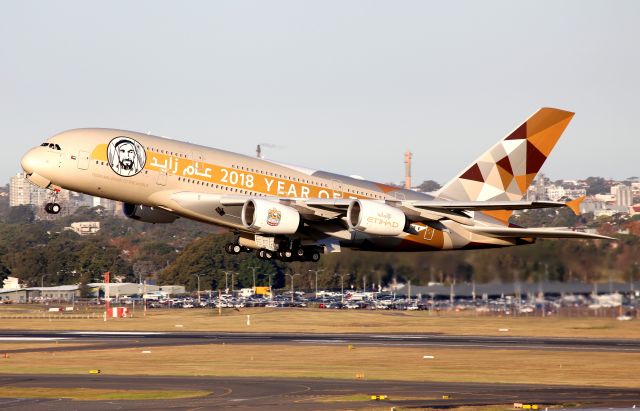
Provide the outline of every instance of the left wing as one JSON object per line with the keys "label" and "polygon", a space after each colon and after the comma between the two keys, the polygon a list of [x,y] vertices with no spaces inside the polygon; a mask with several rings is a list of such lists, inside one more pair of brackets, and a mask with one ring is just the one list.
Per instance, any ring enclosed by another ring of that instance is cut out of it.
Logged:
{"label": "left wing", "polygon": [[451,220],[463,225],[469,231],[477,234],[495,237],[581,238],[612,239],[602,235],[548,228],[516,228],[488,225],[478,225],[475,219],[468,212],[492,210],[519,210],[568,206],[576,212],[582,198],[566,203],[546,201],[442,201],[340,199],[269,197],[242,195],[226,195],[190,192],[166,192],[156,199],[158,205],[168,211],[199,219],[211,221],[225,215],[224,208],[228,208],[227,215],[234,218],[237,224],[241,223],[248,232],[271,234],[292,234],[297,232],[305,223],[309,225],[332,222],[341,227],[383,236],[395,236],[401,234],[409,222]]}
{"label": "left wing", "polygon": [[477,234],[493,237],[529,238],[579,238],[602,239],[615,240],[615,238],[602,235],[561,229],[549,228],[515,228],[499,226],[473,226],[471,227],[466,227],[467,230]]}

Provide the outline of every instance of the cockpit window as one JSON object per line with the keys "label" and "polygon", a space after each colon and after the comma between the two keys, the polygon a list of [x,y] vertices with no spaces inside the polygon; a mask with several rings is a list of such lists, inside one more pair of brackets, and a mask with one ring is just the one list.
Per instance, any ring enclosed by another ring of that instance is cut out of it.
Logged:
{"label": "cockpit window", "polygon": [[44,142],[44,143],[41,144],[41,146],[46,147],[59,151],[61,151],[61,147],[57,144]]}

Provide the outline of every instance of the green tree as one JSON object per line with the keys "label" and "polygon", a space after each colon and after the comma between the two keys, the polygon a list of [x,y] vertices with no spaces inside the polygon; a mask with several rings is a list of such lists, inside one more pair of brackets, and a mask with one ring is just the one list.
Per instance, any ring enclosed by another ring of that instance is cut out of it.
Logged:
{"label": "green tree", "polygon": [[431,180],[428,180],[424,181],[417,187],[419,191],[429,193],[427,192],[432,192],[437,190],[441,188],[441,185],[435,181]]}

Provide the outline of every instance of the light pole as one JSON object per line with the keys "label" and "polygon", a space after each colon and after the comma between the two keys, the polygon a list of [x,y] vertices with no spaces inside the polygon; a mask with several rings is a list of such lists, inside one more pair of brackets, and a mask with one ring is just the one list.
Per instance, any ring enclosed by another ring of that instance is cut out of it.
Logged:
{"label": "light pole", "polygon": [[[232,272],[224,271],[225,277],[225,293],[228,293],[229,288],[228,285],[228,275],[231,274],[232,274]],[[233,281],[233,276],[232,279]]]}
{"label": "light pole", "polygon": [[294,300],[294,281],[293,281],[295,277],[300,275],[299,273],[291,274],[287,274],[289,273],[285,274],[291,278],[291,301],[293,304]]}
{"label": "light pole", "polygon": [[338,276],[339,276],[341,280],[341,303],[344,304],[344,276],[347,274],[342,274],[336,273],[333,275]]}
{"label": "light pole", "polygon": [[235,272],[231,272],[231,293],[233,297],[234,289],[234,282],[235,284],[234,278],[234,274],[236,275],[239,273]]}
{"label": "light pole", "polygon": [[250,266],[252,267],[247,267],[251,269],[252,269],[253,273],[253,291],[255,295],[256,289],[256,269],[260,268],[256,266]]}
{"label": "light pole", "polygon": [[325,271],[324,269],[318,270],[311,270],[310,268],[309,272],[315,272],[315,298],[318,298],[318,273],[321,272]]}
{"label": "light pole", "polygon": [[272,282],[272,277],[275,275],[273,274],[269,274],[267,275],[269,280],[268,284],[269,286],[269,291],[270,299],[273,300]]}
{"label": "light pole", "polygon": [[204,275],[205,274],[199,273],[195,273],[197,274],[192,274],[197,277],[197,293],[198,301],[199,305],[201,303],[200,288],[200,277]]}

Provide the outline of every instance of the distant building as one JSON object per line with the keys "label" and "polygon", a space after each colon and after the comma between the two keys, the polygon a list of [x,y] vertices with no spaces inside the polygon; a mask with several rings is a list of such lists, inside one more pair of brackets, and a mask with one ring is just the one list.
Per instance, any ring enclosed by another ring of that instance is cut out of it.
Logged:
{"label": "distant building", "polygon": [[99,197],[93,197],[93,207],[97,207],[99,206],[103,207],[106,213],[111,214],[115,214],[117,210],[122,208],[118,208],[119,203],[113,200]]}
{"label": "distant building", "polygon": [[614,203],[616,200],[616,196],[612,194],[597,194],[593,197],[597,200],[600,201],[607,203]]}
{"label": "distant building", "polygon": [[95,295],[99,294],[103,296],[106,295],[106,288],[109,288],[109,296],[115,298],[137,295],[141,296],[145,293],[158,293],[163,296],[168,297],[181,294],[185,294],[185,287],[180,285],[168,285],[162,286],[134,283],[90,283],[88,286],[94,296]]}
{"label": "distant building", "polygon": [[[41,211],[43,205],[50,200],[52,192],[49,190],[41,188],[29,182],[25,173],[19,173],[10,178],[9,189],[9,203],[10,207],[14,207],[24,205],[33,205],[37,210]],[[69,190],[61,190],[58,194],[58,202],[66,205],[63,208],[67,213],[73,210],[68,210],[70,194]]]}
{"label": "distant building", "polygon": [[27,303],[28,302],[48,300],[53,301],[72,301],[79,296],[79,285],[62,285],[64,286],[44,287],[33,287],[9,289],[0,289],[0,301],[7,302]]}
{"label": "distant building", "polygon": [[33,185],[27,180],[25,173],[18,173],[18,174],[10,178],[10,196],[9,203],[10,207],[14,207],[24,205],[31,205],[31,193]]}
{"label": "distant building", "polygon": [[97,233],[100,229],[100,222],[91,221],[89,222],[76,222],[72,223],[70,227],[65,227],[65,229],[73,231],[80,235],[89,235]]}
{"label": "distant building", "polygon": [[625,185],[621,184],[611,188],[613,192],[615,187],[616,205],[621,206],[625,206],[627,207],[633,205],[633,199],[632,192],[631,188]]}
{"label": "distant building", "polygon": [[12,277],[10,276],[3,280],[3,289],[16,289],[20,288],[19,279],[16,277]]}

